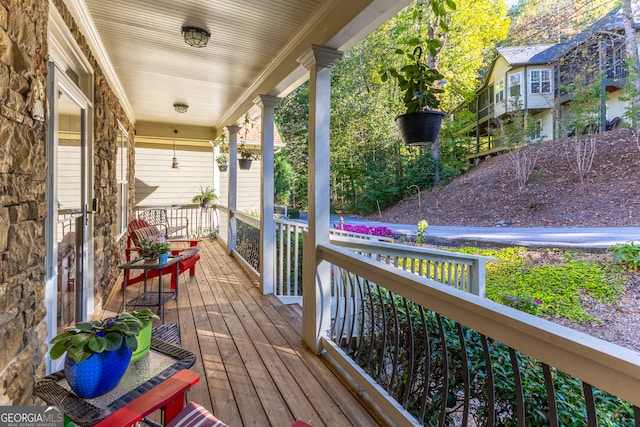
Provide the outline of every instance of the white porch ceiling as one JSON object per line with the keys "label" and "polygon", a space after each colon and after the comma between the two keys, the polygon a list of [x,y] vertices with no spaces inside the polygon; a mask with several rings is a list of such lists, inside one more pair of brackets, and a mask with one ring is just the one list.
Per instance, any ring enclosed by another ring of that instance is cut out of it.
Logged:
{"label": "white porch ceiling", "polygon": [[[314,44],[346,50],[407,4],[410,0],[111,0],[65,0],[84,33],[108,79],[137,128],[144,129],[145,135],[167,137],[173,126],[203,128],[217,136],[225,126],[237,123],[253,105],[257,96],[263,94],[282,96],[305,79],[306,71],[296,60]],[[200,49],[186,45],[180,32],[183,25],[198,26],[211,32],[210,44]],[[183,115],[174,111],[173,103],[189,104],[189,111]]]}

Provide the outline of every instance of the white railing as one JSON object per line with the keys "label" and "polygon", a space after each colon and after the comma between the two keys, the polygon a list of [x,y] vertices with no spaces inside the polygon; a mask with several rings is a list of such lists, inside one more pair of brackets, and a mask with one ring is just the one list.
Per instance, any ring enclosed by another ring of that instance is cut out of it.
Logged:
{"label": "white railing", "polygon": [[381,242],[374,243],[336,236],[332,236],[331,243],[337,246],[345,248],[364,256],[404,270],[415,274],[482,297],[486,297],[486,262],[498,262],[497,258],[406,245]]}
{"label": "white railing", "polygon": [[203,208],[199,205],[195,204],[187,205],[139,205],[135,207],[136,215],[140,212],[150,209],[165,209],[168,223],[167,227],[176,227],[181,229],[171,237],[212,237],[216,235],[220,225],[220,219],[215,205],[209,208]]}
{"label": "white railing", "polygon": [[[390,298],[391,305],[401,307],[417,307],[423,319],[428,315],[440,324],[440,333],[427,337],[441,354],[445,335],[442,324],[453,325],[453,340],[459,346],[444,353],[445,369],[428,370],[420,377],[424,384],[438,384],[445,387],[452,381],[445,360],[455,361],[464,374],[464,385],[457,384],[463,391],[449,397],[463,400],[456,413],[449,412],[448,402],[439,397],[449,393],[447,389],[415,391],[425,393],[428,410],[442,421],[447,416],[472,417],[474,410],[481,406],[487,408],[486,416],[494,418],[501,407],[494,400],[494,393],[507,382],[515,393],[508,417],[525,426],[525,419],[537,411],[548,412],[550,425],[567,425],[557,421],[559,410],[578,411],[588,422],[579,425],[597,425],[596,416],[617,417],[622,414],[601,413],[598,398],[603,391],[631,404],[625,412],[625,425],[634,425],[633,418],[640,417],[640,352],[633,351],[437,282],[364,257],[333,245],[319,245],[317,252],[305,247],[305,266],[324,261],[331,265],[333,273],[350,277],[347,292],[355,295],[342,304],[343,310],[330,312],[331,287],[334,279],[320,273],[306,275],[307,280],[313,278],[304,284],[305,300],[303,319],[317,319],[303,327],[306,342],[313,347],[317,343],[357,382],[357,389],[365,390],[397,425],[432,425],[433,419],[425,419],[425,411],[412,412],[406,401],[398,401],[391,397],[407,386],[398,386],[398,381],[407,381],[402,375],[388,377],[380,376],[380,369],[394,369],[393,358],[381,359],[373,370],[377,380],[370,376],[372,358],[355,357],[351,346],[368,345],[367,336],[336,336],[336,325],[341,322],[356,326],[368,321],[367,314],[375,302]],[[515,370],[489,390],[483,395],[473,397],[468,391],[478,382],[477,371],[485,378],[498,374],[490,369],[505,362]],[[577,394],[584,393],[584,406],[577,408],[566,408],[563,394],[560,400],[555,394],[568,392],[553,387],[564,380],[564,374],[578,380]],[[501,361],[485,359],[473,360],[467,357],[467,344],[480,342],[488,345],[483,354],[492,354],[491,349],[503,346],[507,359]],[[531,395],[534,384],[522,385],[522,374],[532,379],[531,372],[537,368],[536,387],[546,391],[547,397],[542,400],[547,408],[534,406],[539,396]],[[381,350],[369,354],[385,354],[387,345],[406,345],[406,340],[391,340],[383,338]],[[369,295],[357,292],[357,286],[365,286]],[[377,329],[360,329],[366,334]],[[375,310],[388,310],[385,304]],[[316,338],[309,338],[310,333],[316,334]]]}
{"label": "white railing", "polygon": [[[331,243],[348,249],[365,256],[396,267],[481,296],[485,296],[485,266],[487,261],[498,261],[494,258],[437,250],[407,245],[390,243],[391,239],[383,237],[354,233],[336,229],[331,229]],[[299,222],[280,220],[276,220],[277,257],[275,295],[286,303],[300,303],[302,294],[302,234],[307,231],[307,225]]]}

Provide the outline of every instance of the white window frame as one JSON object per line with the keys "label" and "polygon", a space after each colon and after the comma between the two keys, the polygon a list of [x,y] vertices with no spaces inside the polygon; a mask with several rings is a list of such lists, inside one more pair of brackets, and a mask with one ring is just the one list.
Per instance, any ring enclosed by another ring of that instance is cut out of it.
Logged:
{"label": "white window frame", "polygon": [[117,145],[116,172],[116,181],[118,197],[117,204],[117,227],[118,239],[126,234],[129,221],[129,133],[122,124],[118,121]]}
{"label": "white window frame", "polygon": [[497,104],[501,103],[504,103],[504,80],[500,80],[496,83],[495,88],[495,103]]}
{"label": "white window frame", "polygon": [[[508,75],[508,98],[511,99],[518,98],[522,98],[523,94],[522,89],[522,82],[523,72],[515,72]],[[512,94],[512,89],[518,86],[518,94],[516,95]],[[517,84],[513,84],[515,79],[517,80]]]}
{"label": "white window frame", "polygon": [[534,70],[530,70],[529,76],[530,80],[530,94],[546,94],[551,93],[551,70],[547,69],[538,69]]}

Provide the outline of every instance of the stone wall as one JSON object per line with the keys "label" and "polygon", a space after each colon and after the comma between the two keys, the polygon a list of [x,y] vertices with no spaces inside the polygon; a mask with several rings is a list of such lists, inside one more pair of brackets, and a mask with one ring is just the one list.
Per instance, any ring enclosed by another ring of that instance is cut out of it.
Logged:
{"label": "stone wall", "polygon": [[0,0],[0,343],[0,404],[26,404],[31,401],[31,391],[35,379],[45,373],[44,357],[46,352],[45,340],[46,336],[44,297],[45,250],[44,225],[46,213],[45,196],[47,171],[46,148],[46,122],[32,119],[28,105],[30,94],[30,78],[38,71],[43,75],[47,74],[45,60],[47,48],[47,2],[40,0],[18,2],[14,0]]}
{"label": "stone wall", "polygon": [[[46,121],[42,119],[42,99],[38,99],[37,83],[44,85],[46,77],[48,0],[0,0],[0,405],[33,405],[32,389],[35,380],[45,374],[46,335],[45,312],[45,237],[47,160],[46,155]],[[94,117],[95,135],[95,178],[94,195],[100,202],[100,212],[95,215],[95,277],[96,313],[101,309],[102,301],[116,284],[124,241],[115,241],[115,227],[117,190],[115,175],[117,120],[130,131],[130,159],[133,160],[133,126],[127,119],[82,36],[75,25],[62,0],[54,2],[95,71]],[[130,190],[132,194],[134,178],[131,173]]]}

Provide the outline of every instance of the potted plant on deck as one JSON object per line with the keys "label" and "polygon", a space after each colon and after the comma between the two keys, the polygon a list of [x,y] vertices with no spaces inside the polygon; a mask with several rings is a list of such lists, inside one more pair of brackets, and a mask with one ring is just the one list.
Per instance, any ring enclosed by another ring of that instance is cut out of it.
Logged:
{"label": "potted plant on deck", "polygon": [[200,204],[202,208],[207,208],[211,207],[212,203],[218,199],[218,197],[213,190],[209,187],[203,188],[201,185],[200,189],[200,193],[192,198],[192,202]]}
{"label": "potted plant on deck", "polygon": [[66,329],[51,340],[52,345],[50,355],[52,359],[57,359],[67,352],[64,367],[65,376],[70,387],[81,398],[91,398],[104,394],[116,387],[126,371],[133,353],[138,347],[137,337],[142,326],[141,321],[133,314],[125,312],[113,317],[85,322],[80,322]]}
{"label": "potted plant on deck", "polygon": [[139,253],[141,258],[145,259],[146,262],[155,262],[157,259],[160,264],[167,262],[170,249],[170,245],[166,241],[154,240],[143,240],[138,241]]}
{"label": "potted plant on deck", "polygon": [[[406,109],[405,113],[397,116],[396,121],[402,138],[405,143],[411,145],[422,145],[434,143],[437,139],[444,113],[436,110],[440,105],[439,94],[443,92],[439,85],[439,81],[443,79],[443,75],[437,70],[428,66],[425,52],[418,39],[414,38],[408,43],[408,47],[404,49],[397,49],[395,53],[403,55],[408,59],[408,63],[397,69],[392,67],[379,70],[381,79],[384,83],[390,78],[395,78],[400,89],[404,92],[403,101]],[[440,44],[439,40],[429,40],[426,44],[427,48],[435,51]]]}
{"label": "potted plant on deck", "polygon": [[136,319],[140,321],[141,325],[138,337],[137,338],[137,349],[132,353],[131,362],[137,361],[143,357],[149,352],[151,344],[152,328],[152,319],[158,319],[159,317],[149,309],[144,309],[130,312]]}

